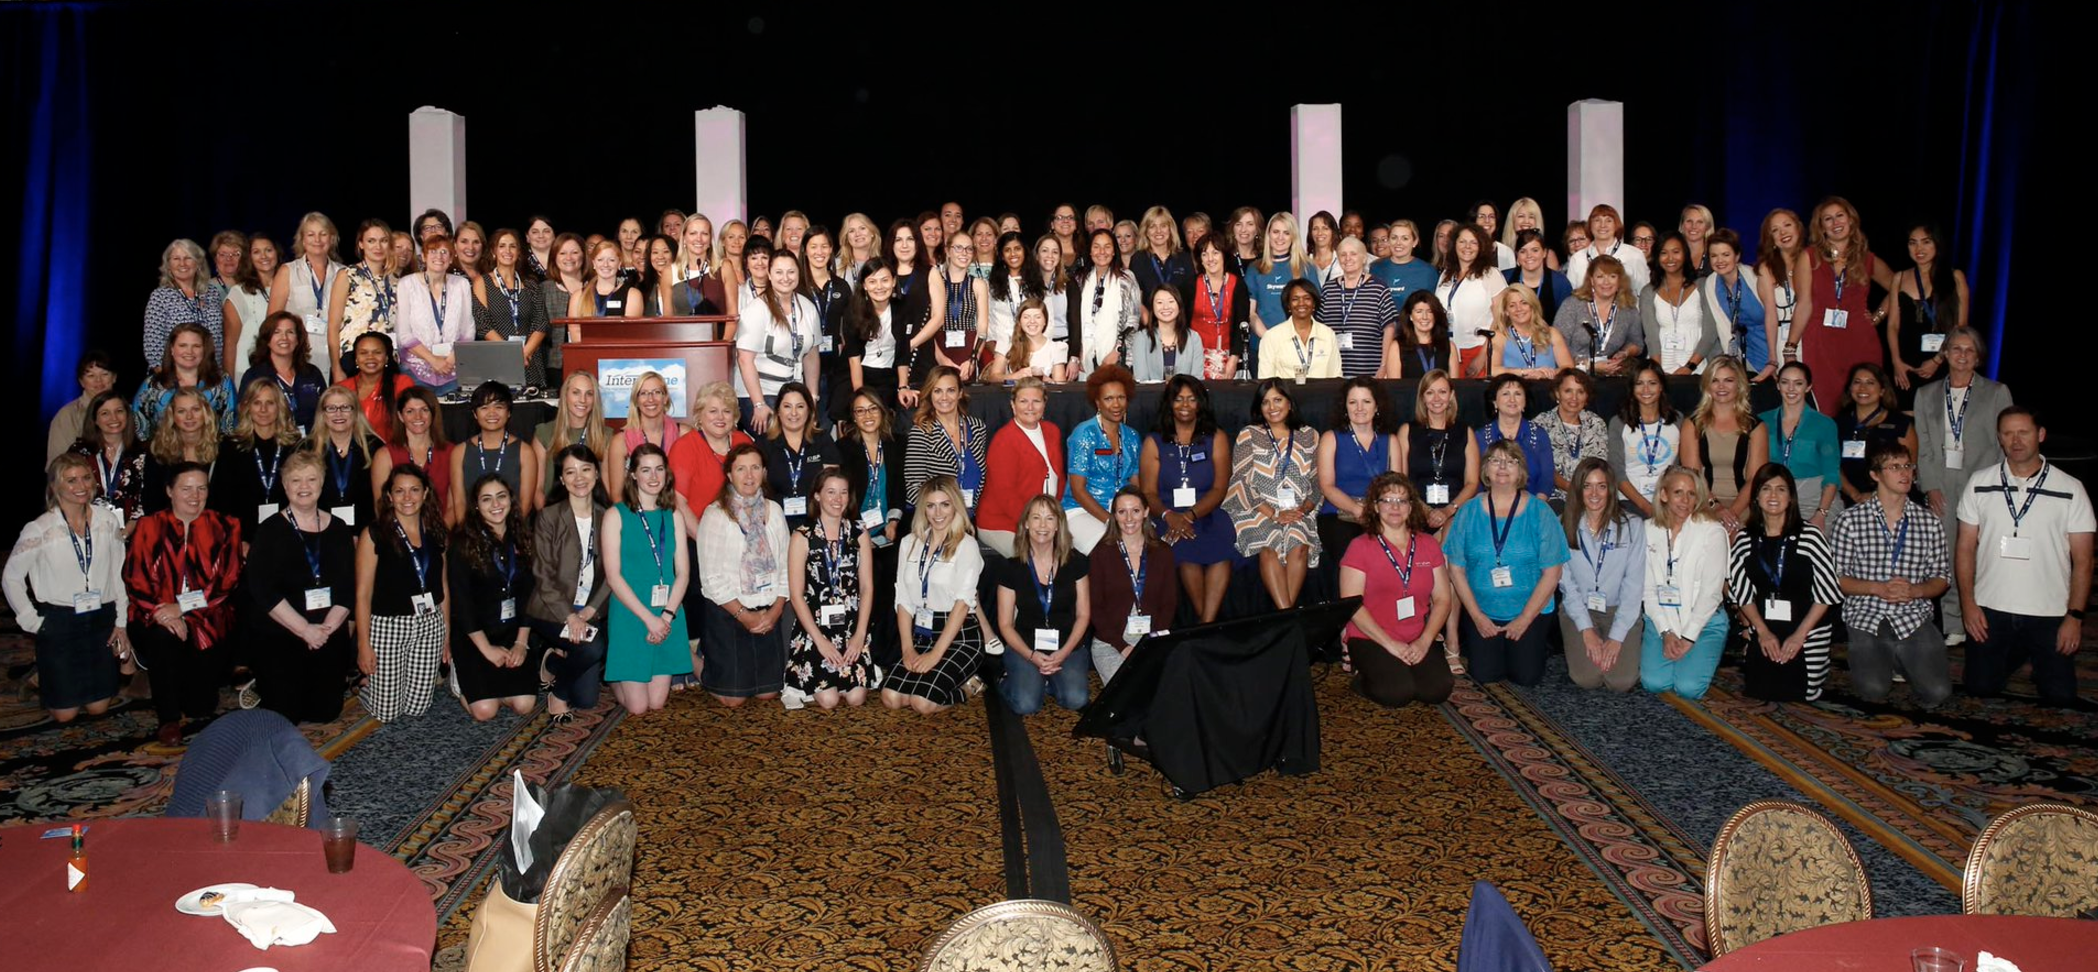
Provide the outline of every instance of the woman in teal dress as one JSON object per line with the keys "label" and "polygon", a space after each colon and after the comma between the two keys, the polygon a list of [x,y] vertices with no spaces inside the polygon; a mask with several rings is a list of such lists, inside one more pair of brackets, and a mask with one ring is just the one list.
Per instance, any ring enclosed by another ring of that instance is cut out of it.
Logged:
{"label": "woman in teal dress", "polygon": [[612,592],[605,676],[631,716],[662,708],[669,697],[671,676],[692,673],[685,617],[680,610],[690,574],[684,527],[678,516],[661,501],[674,488],[665,453],[658,445],[643,443],[628,455],[629,470],[619,504],[607,512],[599,533],[605,573]]}

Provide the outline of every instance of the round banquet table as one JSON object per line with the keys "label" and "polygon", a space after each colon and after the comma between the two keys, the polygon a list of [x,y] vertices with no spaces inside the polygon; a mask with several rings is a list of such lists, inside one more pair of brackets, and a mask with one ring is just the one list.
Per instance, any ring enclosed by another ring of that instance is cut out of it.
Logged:
{"label": "round banquet table", "polygon": [[[85,844],[90,876],[85,891],[66,890],[69,838],[39,839],[42,832],[70,824],[48,823],[0,828],[0,911],[5,917],[6,966],[15,972],[100,969],[151,969],[166,972],[228,972],[266,966],[281,972],[427,970],[431,964],[437,920],[428,891],[401,862],[367,845],[360,846],[351,873],[327,873],[318,831],[243,820],[235,842],[217,843],[204,819],[125,818],[89,821]],[[296,900],[325,914],[337,930],[303,946],[257,949],[219,916],[184,916],[173,907],[178,897],[206,885],[241,881],[295,892]]]}
{"label": "round banquet table", "polygon": [[2067,972],[2091,969],[2098,960],[2098,922],[2071,919],[1988,915],[1946,915],[1879,919],[1822,926],[1781,935],[1734,951],[1703,967],[1703,972],[1738,972],[1742,970],[1782,970],[1796,972],[1911,972],[1911,950],[1934,945],[1960,955],[1970,972],[1983,949],[2017,964],[2021,972]]}

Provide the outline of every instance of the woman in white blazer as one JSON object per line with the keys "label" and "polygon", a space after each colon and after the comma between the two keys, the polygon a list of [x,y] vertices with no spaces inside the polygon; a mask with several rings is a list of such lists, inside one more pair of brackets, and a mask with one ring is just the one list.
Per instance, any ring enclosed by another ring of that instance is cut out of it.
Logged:
{"label": "woman in white blazer", "polygon": [[1721,657],[1729,627],[1728,617],[1721,608],[1726,589],[1728,542],[1726,531],[1707,507],[1707,496],[1702,478],[1683,466],[1674,466],[1664,473],[1656,489],[1654,518],[1645,525],[1646,574],[1640,678],[1646,690],[1656,693],[1672,692],[1689,699],[1700,698],[1707,689]]}

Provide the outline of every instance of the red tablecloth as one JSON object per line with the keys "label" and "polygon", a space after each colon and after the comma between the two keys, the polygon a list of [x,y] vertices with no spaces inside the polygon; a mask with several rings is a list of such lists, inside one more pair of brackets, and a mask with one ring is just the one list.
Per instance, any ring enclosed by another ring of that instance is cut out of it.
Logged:
{"label": "red tablecloth", "polygon": [[1881,919],[1824,926],[1786,934],[1735,951],[1704,967],[1705,972],[1738,972],[1742,970],[1782,970],[1796,972],[1911,972],[1911,950],[1934,945],[1962,956],[1969,972],[1983,949],[2017,964],[2022,972],[2084,972],[2098,967],[2098,922],[2051,918],[1950,915]]}
{"label": "red tablecloth", "polygon": [[[319,832],[244,820],[234,843],[216,843],[204,819],[134,818],[90,821],[86,841],[90,880],[84,892],[66,891],[67,839],[38,839],[58,823],[0,828],[0,940],[7,946],[0,963],[13,972],[74,972],[125,969],[165,972],[231,972],[269,966],[282,972],[428,970],[437,929],[433,904],[425,888],[400,862],[369,846],[360,846],[351,873],[327,874]],[[297,901],[325,913],[337,930],[303,946],[258,950],[219,916],[185,916],[173,908],[178,897],[203,885],[242,882],[294,891]]]}

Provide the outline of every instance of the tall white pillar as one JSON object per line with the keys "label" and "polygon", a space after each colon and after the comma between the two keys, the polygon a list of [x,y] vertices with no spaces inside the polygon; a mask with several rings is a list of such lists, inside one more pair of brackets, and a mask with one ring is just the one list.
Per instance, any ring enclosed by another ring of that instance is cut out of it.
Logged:
{"label": "tall white pillar", "polygon": [[1624,213],[1624,105],[1620,102],[1588,99],[1572,103],[1568,109],[1567,147],[1568,151],[1567,189],[1567,216],[1569,220],[1584,219],[1595,205],[1608,203]]}
{"label": "tall white pillar", "polygon": [[407,220],[428,209],[435,208],[443,211],[452,219],[455,226],[467,219],[466,122],[464,116],[437,107],[425,106],[409,114],[410,193],[409,206],[401,218]]}
{"label": "tall white pillar", "polygon": [[1294,214],[1302,226],[1314,212],[1325,209],[1337,217],[1343,210],[1342,115],[1340,104],[1294,105],[1290,111],[1291,130],[1292,202]]}
{"label": "tall white pillar", "polygon": [[738,110],[718,105],[695,113],[696,212],[705,214],[713,223],[717,237],[726,221],[748,219],[745,115]]}

